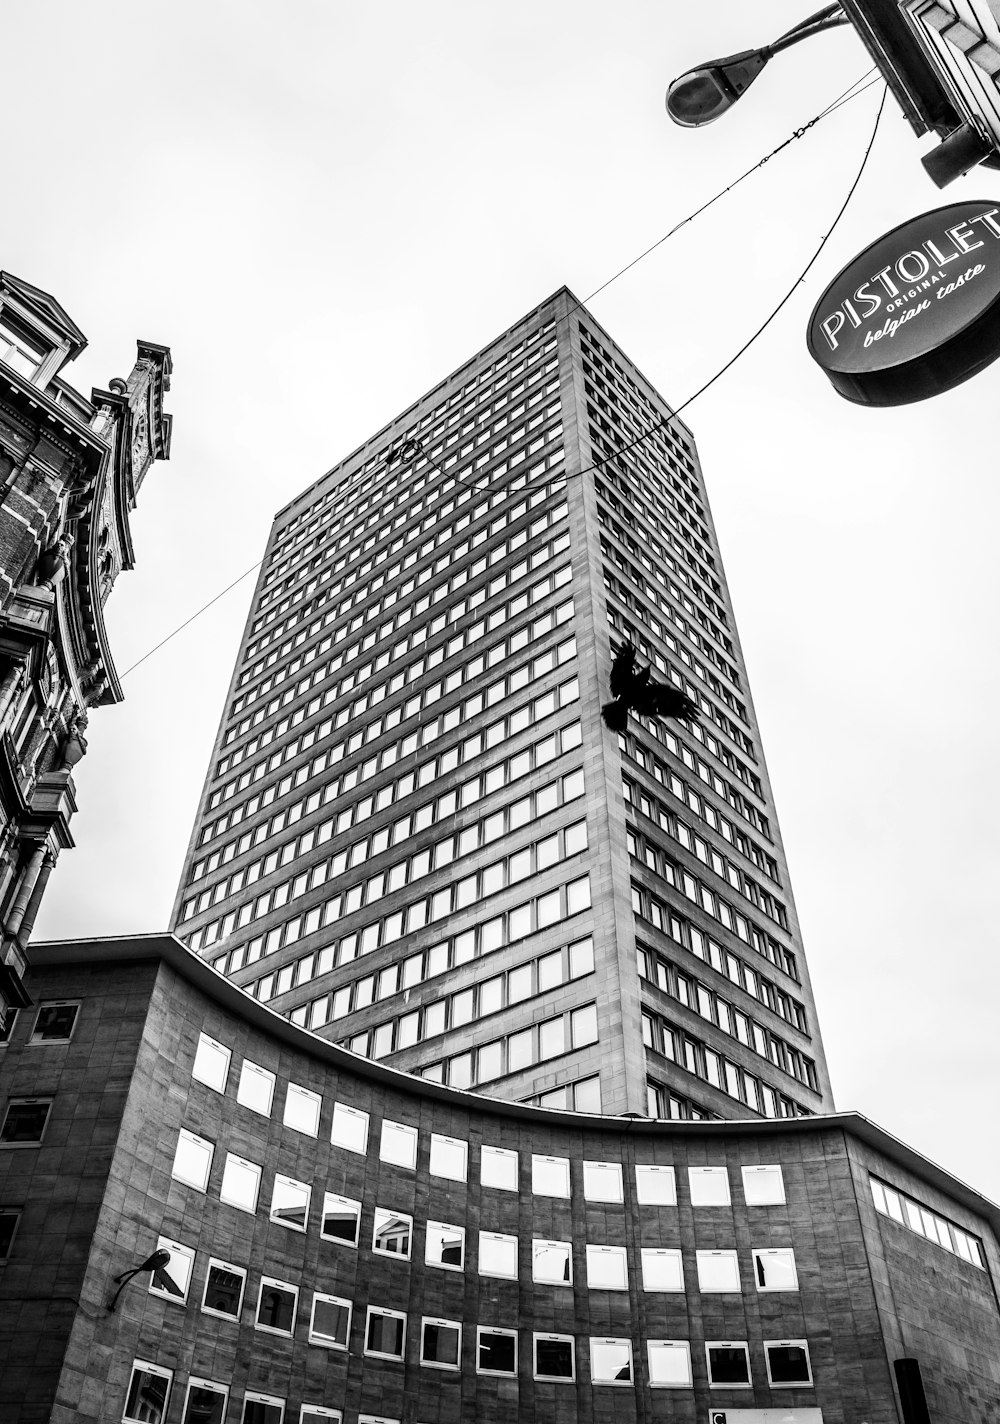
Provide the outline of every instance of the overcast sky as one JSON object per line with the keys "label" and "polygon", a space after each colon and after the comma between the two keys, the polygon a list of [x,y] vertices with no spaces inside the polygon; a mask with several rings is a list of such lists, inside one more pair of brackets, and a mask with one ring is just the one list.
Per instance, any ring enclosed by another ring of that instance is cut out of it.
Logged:
{"label": "overcast sky", "polygon": [[[61,0],[8,8],[3,31],[8,53],[45,54],[44,85],[32,64],[6,66],[3,89],[11,141],[5,148],[2,266],[53,293],[90,337],[90,347],[67,374],[86,391],[130,370],[137,336],[172,346],[173,459],[152,469],[133,520],[136,570],[120,579],[107,611],[112,646],[121,671],[260,557],[275,510],[562,283],[582,297],[803,124],[870,67],[856,34],[844,27],[777,57],[734,112],[700,133],[673,127],[662,109],[667,81],[695,61],[767,42],[811,10],[811,1],[497,0],[378,4],[173,0],[169,7]],[[1000,1194],[996,1107],[998,701],[995,417],[1000,364],[943,398],[886,412],[856,408],[837,396],[804,350],[807,317],[822,288],[852,256],[889,228],[945,201],[1000,197],[1000,175],[978,169],[940,196],[918,162],[923,148],[890,98],[869,167],[846,215],[810,276],[759,343],[686,414],[698,441],[751,677],[839,1107],[857,1109],[996,1199]],[[76,849],[60,858],[35,937],[159,930],[165,926],[253,585],[251,577],[125,680],[126,702],[92,716],[89,754],[77,770]],[[670,401],[678,405],[733,354],[793,283],[838,210],[871,134],[881,91],[876,87],[817,126],[593,301],[592,312]]]}

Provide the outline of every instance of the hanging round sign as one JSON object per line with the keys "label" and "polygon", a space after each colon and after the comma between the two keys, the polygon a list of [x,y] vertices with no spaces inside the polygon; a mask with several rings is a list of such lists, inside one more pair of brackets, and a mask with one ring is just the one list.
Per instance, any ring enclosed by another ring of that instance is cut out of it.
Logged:
{"label": "hanging round sign", "polygon": [[810,318],[807,337],[810,352],[841,396],[862,405],[889,406],[910,403],[947,391],[974,375],[1000,356],[1000,205],[988,202],[965,202],[939,208],[907,222],[887,233],[853,260],[825,290]]}

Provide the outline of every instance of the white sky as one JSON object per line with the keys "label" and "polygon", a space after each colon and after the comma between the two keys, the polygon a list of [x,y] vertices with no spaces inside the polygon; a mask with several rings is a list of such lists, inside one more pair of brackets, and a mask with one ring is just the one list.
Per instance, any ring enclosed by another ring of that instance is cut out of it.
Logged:
{"label": "white sky", "polygon": [[[60,0],[10,7],[3,24],[8,53],[45,53],[44,84],[32,64],[5,67],[7,128],[3,266],[56,295],[92,341],[68,375],[86,390],[130,369],[136,337],[171,344],[175,358],[173,459],[150,472],[133,524],[137,569],[119,581],[107,615],[118,667],[123,670],[260,556],[274,511],[409,403],[564,282],[582,297],[826,105],[870,66],[858,38],[845,27],[777,57],[734,112],[700,133],[671,126],[662,109],[667,81],[694,62],[766,42],[813,9],[809,1],[531,0],[358,4],[175,1],[169,6]],[[890,99],[870,165],[848,213],[806,283],[747,356],[687,413],[699,443],[763,733],[839,1107],[855,1107],[993,1197],[1000,1196],[996,1139],[997,861],[997,526],[1000,509],[985,413],[996,406],[1000,365],[935,401],[878,413],[841,400],[805,352],[805,321],[822,288],[853,255],[897,222],[947,201],[998,197],[1000,174],[980,169],[939,196],[918,162],[922,148]],[[76,849],[60,858],[35,937],[159,930],[165,925],[253,584],[251,578],[125,680],[126,702],[91,718],[89,754],[77,771]],[[791,285],[840,206],[870,135],[880,91],[875,88],[809,133],[593,302],[593,314],[675,405],[731,356]]]}

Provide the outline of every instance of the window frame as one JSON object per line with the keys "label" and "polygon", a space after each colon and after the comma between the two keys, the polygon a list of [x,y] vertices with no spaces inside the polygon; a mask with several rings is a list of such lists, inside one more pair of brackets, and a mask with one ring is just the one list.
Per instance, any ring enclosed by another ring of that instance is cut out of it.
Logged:
{"label": "window frame", "polygon": [[[219,1198],[220,1202],[252,1215],[256,1214],[259,1203],[263,1174],[263,1166],[232,1152],[227,1152],[219,1189]],[[252,1169],[256,1174],[256,1184],[253,1195],[253,1205],[247,1205],[245,1201],[237,1199],[235,1195],[225,1195],[226,1180],[232,1166],[247,1175],[252,1176],[246,1169]]]}
{"label": "window frame", "polygon": [[[353,1322],[353,1302],[324,1292],[314,1291],[310,1312],[307,1339],[309,1343],[325,1348],[349,1352],[351,1330]],[[347,1309],[346,1337],[343,1344],[334,1337],[317,1332],[315,1326],[316,1307],[319,1303],[339,1305]]]}
{"label": "window frame", "polygon": [[[673,1165],[659,1164],[635,1164],[636,1195],[639,1205],[648,1206],[677,1207],[677,1190],[676,1169]],[[669,1182],[668,1200],[659,1200],[656,1193],[651,1193],[644,1183],[655,1182],[661,1182],[665,1185]]]}
{"label": "window frame", "polygon": [[[347,1198],[336,1193],[324,1192],[324,1197],[319,1237],[324,1240],[356,1250],[359,1246],[362,1203],[358,1200]],[[336,1202],[355,1208],[355,1231],[353,1241],[326,1232],[325,1225],[329,1203],[331,1199]]]}
{"label": "window frame", "polygon": [[[372,1241],[371,1250],[373,1255],[384,1256],[392,1259],[410,1261],[412,1257],[414,1234],[414,1223],[412,1215],[375,1205],[373,1215]],[[406,1222],[408,1226],[405,1252],[386,1249],[377,1244],[379,1233],[379,1221],[380,1215],[385,1219],[383,1227],[394,1221]]]}
{"label": "window frame", "polygon": [[190,1424],[188,1413],[192,1390],[199,1389],[209,1390],[222,1397],[223,1402],[220,1420],[224,1424],[228,1410],[230,1394],[230,1385],[197,1376],[191,1375],[188,1380],[184,1401],[182,1416],[182,1424]]}
{"label": "window frame", "polygon": [[[781,1164],[753,1164],[741,1166],[741,1171],[745,1202],[747,1206],[759,1206],[764,1207],[788,1204]],[[777,1174],[777,1182],[780,1187],[780,1196],[767,1200],[752,1200],[747,1188],[749,1183],[759,1174],[762,1180],[764,1174]]]}
{"label": "window frame", "polygon": [[240,1417],[240,1424],[247,1424],[247,1404],[260,1404],[277,1408],[279,1412],[277,1424],[284,1424],[286,1405],[287,1401],[283,1398],[248,1389],[243,1395],[243,1407]]}
{"label": "window frame", "polygon": [[[366,1316],[363,1353],[365,1357],[401,1362],[405,1361],[406,1347],[407,1313],[393,1310],[389,1308],[370,1305],[366,1306]],[[372,1349],[369,1345],[370,1327],[373,1316],[398,1320],[402,1322],[400,1349],[400,1354],[394,1354]]]}
{"label": "window frame", "polygon": [[[272,1182],[271,1201],[269,1209],[269,1220],[283,1227],[303,1234],[307,1232],[312,1199],[312,1189],[311,1184],[302,1182],[280,1173],[276,1173]],[[305,1195],[302,1224],[285,1219],[275,1213],[275,1197],[280,1183],[293,1188],[299,1188]]]}
{"label": "window frame", "polygon": [[[27,1042],[27,1047],[55,1047],[67,1045],[73,1038],[79,1019],[83,1000],[75,999],[58,1000],[43,1000],[38,1003],[35,1021]],[[45,1039],[36,1037],[38,1030],[38,1022],[45,1009],[71,1007],[75,1009],[69,1032],[63,1037]]]}
{"label": "window frame", "polygon": [[[367,1155],[370,1131],[370,1115],[366,1112],[339,1101],[334,1101],[330,1140],[332,1145],[359,1155]],[[363,1128],[361,1132],[361,1146],[355,1145],[355,1134],[344,1134],[338,1138],[338,1119],[363,1121]],[[353,1140],[347,1141],[348,1136]]]}
{"label": "window frame", "polygon": [[[698,1288],[701,1294],[743,1294],[738,1251],[734,1249],[714,1249],[696,1250],[695,1254]],[[727,1262],[734,1270],[737,1283],[735,1286],[706,1284],[703,1278],[702,1263],[709,1261]]]}
{"label": "window frame", "polygon": [[[629,1291],[627,1248],[623,1245],[593,1244],[588,1243],[585,1247],[586,1270],[587,1276],[586,1283],[588,1290]],[[592,1275],[598,1272],[598,1265],[601,1260],[609,1261],[613,1260],[619,1263],[623,1278],[620,1284],[610,1285],[591,1279]]]}
{"label": "window frame", "polygon": [[[559,1384],[576,1383],[576,1362],[575,1339],[573,1335],[545,1332],[532,1332],[532,1367],[534,1381],[550,1382]],[[550,1343],[569,1344],[571,1368],[569,1375],[549,1375],[540,1373],[538,1367],[538,1347],[540,1343]]]}
{"label": "window frame", "polygon": [[[693,1377],[690,1340],[647,1339],[647,1364],[649,1375],[649,1383],[651,1388],[680,1389],[691,1389],[693,1385]],[[686,1358],[687,1368],[687,1378],[683,1381],[673,1381],[655,1380],[652,1364],[653,1349],[667,1347],[673,1349],[682,1349]]]}
{"label": "window frame", "polygon": [[[431,1133],[428,1175],[451,1181],[466,1182],[468,1177],[469,1141],[439,1134]],[[435,1168],[435,1159],[443,1153],[459,1148],[462,1160],[460,1172],[441,1170],[442,1162]]]}
{"label": "window frame", "polygon": [[[763,1347],[768,1383],[771,1388],[776,1389],[814,1388],[814,1383],[808,1341],[804,1339],[789,1339],[785,1340],[763,1340]],[[775,1381],[773,1377],[770,1352],[772,1348],[787,1348],[796,1346],[804,1351],[808,1378],[804,1380],[788,1381]]]}
{"label": "window frame", "polygon": [[[418,1151],[418,1131],[416,1127],[383,1117],[380,1131],[379,1160],[391,1166],[395,1166],[408,1171],[415,1171]],[[405,1155],[413,1160],[404,1161],[401,1156],[386,1155],[394,1139],[400,1142],[407,1141],[410,1145],[410,1151]]]}
{"label": "window frame", "polygon": [[[753,1385],[749,1346],[747,1340],[705,1340],[707,1372],[709,1387],[713,1389],[752,1389]],[[712,1349],[742,1349],[746,1362],[746,1380],[741,1382],[727,1381],[714,1381],[712,1374],[712,1360],[711,1353]]]}
{"label": "window frame", "polygon": [[[513,1328],[477,1324],[476,1345],[476,1374],[497,1378],[517,1379],[518,1374],[519,1350],[518,1330]],[[484,1335],[498,1336],[513,1341],[514,1359],[512,1370],[492,1370],[481,1366],[481,1342]]]}
{"label": "window frame", "polygon": [[[553,1286],[559,1288],[572,1288],[574,1280],[572,1241],[558,1241],[540,1238],[532,1238],[531,1257],[533,1283]],[[568,1276],[564,1279],[551,1279],[539,1275],[537,1270],[540,1252],[554,1248],[566,1254],[564,1258],[568,1263]]]}
{"label": "window frame", "polygon": [[[277,1335],[289,1339],[293,1338],[298,1314],[300,1289],[297,1285],[262,1274],[258,1287],[257,1302],[254,1315],[254,1329],[265,1333]],[[260,1312],[266,1286],[292,1297],[292,1312],[291,1323],[288,1329],[261,1323]]]}
{"label": "window frame", "polygon": [[[248,1273],[247,1269],[230,1262],[210,1256],[208,1261],[205,1278],[201,1294],[201,1311],[214,1317],[239,1324],[246,1299]],[[224,1311],[205,1304],[213,1266],[240,1277],[241,1284],[235,1312]]]}
{"label": "window frame", "polygon": [[[193,1277],[196,1254],[196,1249],[160,1234],[157,1241],[157,1250],[166,1249],[171,1253],[171,1264],[178,1255],[189,1262],[186,1282],[182,1293],[179,1297],[155,1286],[156,1271],[151,1271],[148,1287],[148,1293],[173,1304],[184,1306],[187,1302]],[[169,1274],[168,1269],[164,1268],[165,1272]]]}
{"label": "window frame", "polygon": [[[753,1248],[752,1253],[754,1282],[758,1293],[797,1293],[799,1289],[797,1269],[793,1247],[781,1248]],[[761,1258],[770,1257],[789,1257],[793,1285],[773,1285],[761,1284],[760,1280],[761,1270],[760,1264]]]}
{"label": "window frame", "polygon": [[[630,1337],[589,1337],[590,1366],[591,1382],[593,1386],[628,1388],[635,1388],[635,1363],[632,1342]],[[594,1362],[595,1346],[602,1345],[626,1346],[628,1353],[628,1360],[630,1377],[626,1380],[614,1378],[608,1378],[598,1377],[595,1371]]]}
{"label": "window frame", "polygon": [[[237,1090],[237,1103],[258,1115],[269,1119],[273,1109],[276,1084],[276,1074],[251,1060],[243,1058]],[[249,1101],[249,1094],[244,1095],[244,1082],[250,1083],[255,1077],[269,1081],[269,1090],[266,1110]]]}
{"label": "window frame", "polygon": [[[425,1225],[425,1264],[436,1269],[440,1269],[460,1273],[465,1272],[466,1255],[467,1231],[465,1227],[428,1219]],[[455,1233],[460,1237],[461,1245],[461,1264],[455,1264],[438,1260],[432,1260],[429,1254],[430,1248],[430,1234],[432,1230],[443,1233]]]}
{"label": "window frame", "polygon": [[[729,1207],[732,1203],[728,1167],[724,1166],[706,1166],[688,1167],[688,1180],[690,1200],[692,1207],[706,1208]],[[696,1195],[695,1181],[702,1182],[716,1181],[725,1183],[725,1200],[699,1200]]]}
{"label": "window frame", "polygon": [[[683,1251],[679,1248],[640,1247],[640,1265],[643,1292],[662,1294],[684,1294],[686,1290],[683,1263]],[[680,1285],[675,1287],[647,1284],[647,1259],[652,1263],[658,1258],[669,1260],[677,1265]]]}
{"label": "window frame", "polygon": [[[563,1200],[571,1200],[571,1178],[570,1161],[568,1157],[532,1153],[531,1158],[531,1195]],[[543,1178],[548,1168],[558,1168],[565,1184],[565,1190],[550,1190],[544,1185]]]}
{"label": "window frame", "polygon": [[[174,1159],[171,1169],[171,1179],[186,1185],[206,1195],[215,1158],[216,1144],[208,1139],[203,1138],[190,1130],[182,1127],[178,1132],[178,1136]],[[180,1175],[177,1171],[177,1154],[182,1140],[186,1140],[200,1148],[208,1148],[208,1153],[203,1182],[198,1182]]]}
{"label": "window frame", "polygon": [[166,1380],[166,1387],[161,1415],[156,1424],[164,1424],[169,1410],[174,1374],[174,1370],[134,1357],[124,1402],[122,1418],[123,1424],[145,1424],[139,1415],[128,1413],[129,1402],[137,1370]]}
{"label": "window frame", "polygon": [[[462,1367],[462,1353],[463,1333],[462,1322],[432,1317],[421,1317],[419,1362],[421,1366],[453,1372],[460,1372]],[[425,1340],[428,1326],[447,1329],[457,1333],[457,1357],[454,1364],[446,1362],[427,1359],[425,1355]]]}

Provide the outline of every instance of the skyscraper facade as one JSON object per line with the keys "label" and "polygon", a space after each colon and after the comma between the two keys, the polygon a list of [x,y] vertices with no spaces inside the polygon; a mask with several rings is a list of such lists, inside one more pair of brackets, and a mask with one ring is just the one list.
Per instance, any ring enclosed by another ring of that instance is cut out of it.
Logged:
{"label": "skyscraper facade", "polygon": [[[683,1118],[803,1116],[833,1107],[828,1076],[761,743],[692,434],[568,290],[561,289],[323,476],[275,517],[184,866],[171,924],[191,947],[261,1003],[357,1053],[453,1086],[558,1108]],[[699,704],[696,724],[633,719],[620,737],[601,722],[614,650],[624,644]]]}

